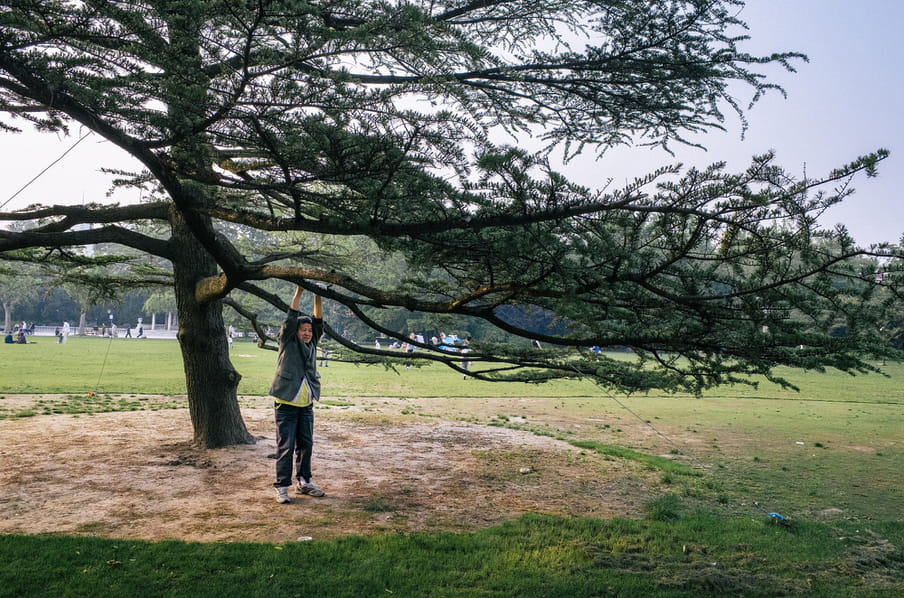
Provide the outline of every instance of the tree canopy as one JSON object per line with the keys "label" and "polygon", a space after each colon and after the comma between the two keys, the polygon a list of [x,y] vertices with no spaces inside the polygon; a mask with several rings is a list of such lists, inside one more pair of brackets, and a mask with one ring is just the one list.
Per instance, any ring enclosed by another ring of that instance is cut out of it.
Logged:
{"label": "tree canopy", "polygon": [[[18,229],[0,232],[0,256],[30,256],[46,264],[89,267],[98,258],[71,249],[107,242],[150,256],[132,259],[131,285],[169,279],[175,292],[195,437],[208,447],[250,440],[237,420],[234,371],[221,333],[223,301],[239,308],[246,294],[285,308],[284,300],[260,285],[269,278],[297,282],[348,310],[378,334],[407,339],[409,331],[383,317],[388,309],[474,318],[558,350],[530,350],[503,343],[474,343],[469,374],[489,379],[542,380],[558,376],[588,376],[618,391],[693,390],[770,373],[776,365],[870,371],[869,356],[891,354],[881,329],[899,292],[899,274],[876,277],[878,265],[899,255],[893,245],[859,249],[844,230],[820,230],[818,215],[850,194],[850,177],[873,173],[887,152],[879,149],[821,177],[798,179],[786,172],[771,153],[753,158],[746,172],[729,173],[722,164],[687,170],[670,164],[620,189],[603,179],[592,189],[570,182],[551,166],[550,155],[596,152],[605,166],[605,150],[620,144],[686,145],[693,134],[725,126],[727,110],[744,126],[746,104],[778,89],[762,71],[773,66],[790,69],[805,57],[791,51],[756,57],[745,52],[740,0],[606,1],[558,0],[397,1],[339,0],[184,0],[110,1],[21,0],[0,3],[0,125],[11,135],[28,124],[45,131],[87,130],[119,146],[144,165],[143,172],[119,173],[119,184],[144,187],[148,201],[133,205],[39,206],[0,215]],[[377,277],[365,256],[402,260],[404,276]],[[556,325],[540,331],[520,325],[516,310],[543,310]],[[585,359],[588,347],[629,349],[633,359]],[[453,354],[424,350],[418,355],[460,367]],[[381,352],[332,334],[351,351],[379,356]]]}

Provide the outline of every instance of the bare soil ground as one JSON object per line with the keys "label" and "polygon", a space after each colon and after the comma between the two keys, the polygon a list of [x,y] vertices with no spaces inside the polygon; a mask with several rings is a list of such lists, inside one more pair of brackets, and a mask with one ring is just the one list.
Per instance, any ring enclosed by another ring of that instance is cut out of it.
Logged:
{"label": "bare soil ground", "polygon": [[191,427],[187,410],[117,412],[91,415],[45,415],[0,421],[0,533],[53,533],[153,540],[286,542],[309,538],[320,539],[352,534],[423,531],[466,531],[494,525],[529,512],[598,517],[636,517],[648,497],[649,473],[629,462],[608,460],[554,439],[517,430],[439,419],[406,422],[361,420],[333,410],[316,412],[314,467],[315,479],[328,495],[320,499],[300,495],[289,505],[277,505],[272,487],[275,444],[271,409],[243,409],[247,427],[258,439],[257,444],[205,451],[191,446]]}

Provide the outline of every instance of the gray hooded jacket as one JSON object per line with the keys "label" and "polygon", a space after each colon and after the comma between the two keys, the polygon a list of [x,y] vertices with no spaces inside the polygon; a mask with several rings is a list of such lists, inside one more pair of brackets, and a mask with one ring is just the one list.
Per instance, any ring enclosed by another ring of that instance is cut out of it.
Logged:
{"label": "gray hooded jacket", "polygon": [[[296,397],[303,382],[307,379],[313,401],[320,400],[320,378],[316,368],[317,346],[323,334],[323,320],[305,315],[298,311],[289,309],[286,320],[279,331],[277,369],[269,391],[270,395],[285,401],[292,402]],[[312,323],[313,335],[311,343],[304,343],[297,338],[297,331],[300,323]]]}

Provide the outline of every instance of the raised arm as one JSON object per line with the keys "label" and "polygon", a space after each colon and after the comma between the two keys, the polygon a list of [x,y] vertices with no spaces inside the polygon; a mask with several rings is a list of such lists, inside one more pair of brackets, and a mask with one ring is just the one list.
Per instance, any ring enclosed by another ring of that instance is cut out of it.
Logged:
{"label": "raised arm", "polygon": [[[299,310],[301,298],[303,293],[303,288],[299,285],[297,285],[290,305],[290,308],[295,311]],[[319,297],[316,298],[319,299]]]}
{"label": "raised arm", "polygon": [[[299,311],[301,299],[303,292],[303,288],[299,285],[297,285],[290,306],[291,310]],[[312,317],[322,319],[323,315],[322,302],[322,298],[316,294],[314,296],[314,304]]]}
{"label": "raised arm", "polygon": [[314,304],[312,316],[315,318],[321,319],[323,318],[322,299],[320,295],[314,294]]}

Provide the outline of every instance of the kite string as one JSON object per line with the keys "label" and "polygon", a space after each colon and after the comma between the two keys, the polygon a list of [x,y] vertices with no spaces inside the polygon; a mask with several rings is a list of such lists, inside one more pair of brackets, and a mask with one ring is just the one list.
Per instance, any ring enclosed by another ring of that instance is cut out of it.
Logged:
{"label": "kite string", "polygon": [[109,341],[107,345],[106,350],[95,387],[95,393],[99,388],[99,384],[101,380],[107,361],[113,339],[113,335],[111,334]]}
{"label": "kite string", "polygon": [[[685,455],[691,459],[701,469],[711,471],[712,467],[705,464],[695,455],[691,453],[658,429],[648,420],[644,419],[604,388],[600,388],[600,391],[627,412],[632,415],[647,426],[667,442],[676,448],[680,453]],[[769,513],[762,507],[758,501],[753,500],[753,505],[762,511],[767,512],[770,518],[783,525],[790,525],[791,519],[783,516],[778,513]],[[572,365],[572,369],[582,378],[590,378],[588,376]]]}
{"label": "kite string", "polygon": [[[648,420],[643,418],[612,394],[605,389],[598,386],[601,392],[627,412],[651,429],[655,433],[681,453],[685,455],[695,462],[699,468],[707,470],[712,468],[706,465],[699,459],[677,443],[677,442],[658,429]],[[587,375],[572,365],[572,369],[582,378],[589,378]]]}
{"label": "kite string", "polygon": [[17,191],[0,205],[0,209],[4,208],[6,205],[21,193],[56,164],[59,162],[85,139],[93,133],[93,131],[89,131],[81,137],[71,146],[66,150],[57,158],[26,183]]}

